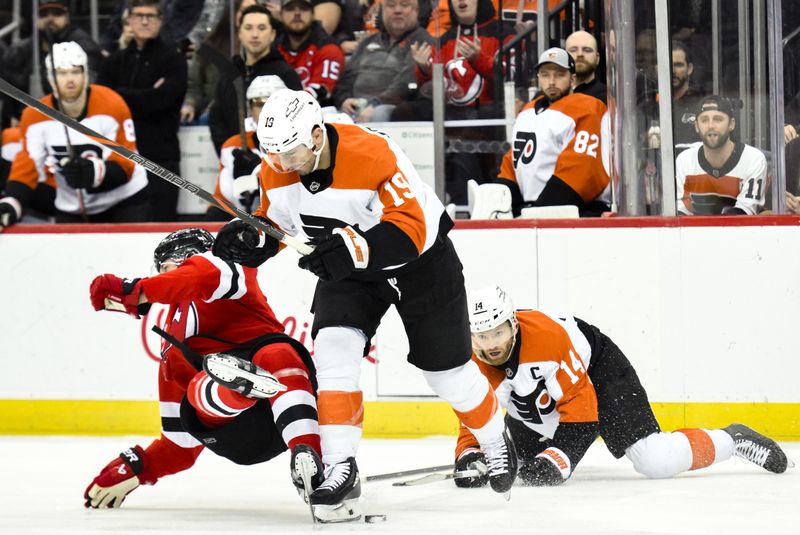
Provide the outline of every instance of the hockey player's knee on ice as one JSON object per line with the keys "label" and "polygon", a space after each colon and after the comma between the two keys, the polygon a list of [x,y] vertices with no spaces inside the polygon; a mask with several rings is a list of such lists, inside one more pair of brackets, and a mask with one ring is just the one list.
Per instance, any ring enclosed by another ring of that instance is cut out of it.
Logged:
{"label": "hockey player's knee on ice", "polygon": [[349,327],[327,327],[319,330],[314,340],[314,362],[320,389],[327,390],[356,391],[358,387],[361,361],[364,356],[365,349],[369,341],[361,330]]}
{"label": "hockey player's knee on ice", "polygon": [[649,478],[658,479],[669,478],[688,470],[692,465],[692,452],[687,438],[684,434],[676,432],[668,433],[661,432],[652,434],[639,440],[626,450],[626,455],[631,461],[635,470],[639,473]]}

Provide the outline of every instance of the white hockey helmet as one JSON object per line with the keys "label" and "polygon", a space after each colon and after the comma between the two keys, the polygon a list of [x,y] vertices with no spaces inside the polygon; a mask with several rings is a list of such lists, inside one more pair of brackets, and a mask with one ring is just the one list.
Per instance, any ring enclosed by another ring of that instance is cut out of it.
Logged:
{"label": "white hockey helmet", "polygon": [[[511,355],[516,340],[517,324],[514,307],[509,295],[497,285],[470,292],[468,298],[468,308],[473,350],[478,359],[493,366],[499,366],[507,362]],[[507,323],[511,331],[497,329]]]}
{"label": "white hockey helmet", "polygon": [[516,325],[515,313],[513,303],[509,295],[498,286],[495,285],[470,292],[468,298],[470,329],[472,333],[477,333],[492,330],[507,321],[511,322],[512,327]]}
{"label": "white hockey helmet", "polygon": [[286,85],[281,78],[275,75],[263,75],[255,78],[248,87],[246,93],[246,99],[249,101],[256,98],[267,99],[280,89],[286,89]]}
{"label": "white hockey helmet", "polygon": [[[263,157],[274,170],[280,173],[287,173],[296,171],[304,164],[308,162],[308,151],[316,158],[311,172],[317,169],[322,151],[327,140],[321,109],[315,98],[305,91],[282,89],[272,94],[262,109],[258,122],[257,133]],[[315,148],[312,134],[315,128],[322,128],[323,140],[319,147]]]}
{"label": "white hockey helmet", "polygon": [[54,43],[52,53],[48,54],[45,60],[48,78],[52,78],[53,74],[53,66],[57,69],[79,66],[83,68],[84,73],[88,75],[88,56],[79,44],[73,41]]}

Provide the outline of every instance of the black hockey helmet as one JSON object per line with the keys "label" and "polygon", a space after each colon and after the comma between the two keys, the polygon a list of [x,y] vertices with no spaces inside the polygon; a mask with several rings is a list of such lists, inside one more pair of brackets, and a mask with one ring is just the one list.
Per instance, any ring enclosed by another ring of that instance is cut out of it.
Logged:
{"label": "black hockey helmet", "polygon": [[179,265],[188,257],[211,250],[214,242],[213,236],[206,230],[199,228],[186,228],[171,233],[161,240],[154,252],[154,264],[157,272],[161,274],[161,269],[164,263],[169,262]]}

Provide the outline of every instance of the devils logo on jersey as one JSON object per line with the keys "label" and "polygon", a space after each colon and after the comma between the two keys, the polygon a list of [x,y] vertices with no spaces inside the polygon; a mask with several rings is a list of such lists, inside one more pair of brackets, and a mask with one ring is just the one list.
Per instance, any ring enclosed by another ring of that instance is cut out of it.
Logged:
{"label": "devils logo on jersey", "polygon": [[533,132],[528,132],[518,131],[514,141],[513,152],[513,158],[515,167],[520,163],[520,157],[523,164],[529,164],[533,159],[536,152],[537,146],[536,134]]}
{"label": "devils logo on jersey", "polygon": [[484,80],[482,76],[476,72],[468,62],[463,58],[456,58],[447,63],[445,69],[445,75],[452,83],[449,85],[447,93],[449,102],[455,105],[462,106],[468,106],[476,102],[483,90],[484,84]]}

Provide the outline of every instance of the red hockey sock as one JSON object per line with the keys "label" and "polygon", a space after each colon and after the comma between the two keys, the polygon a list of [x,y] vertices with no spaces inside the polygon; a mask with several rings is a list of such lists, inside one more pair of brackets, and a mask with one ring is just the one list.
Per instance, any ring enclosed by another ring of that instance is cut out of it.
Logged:
{"label": "red hockey sock", "polygon": [[278,343],[265,346],[259,350],[252,360],[254,364],[274,375],[288,389],[269,399],[276,424],[290,450],[300,443],[308,445],[321,455],[319,428],[317,412],[317,406],[307,368],[298,354],[288,343]]}
{"label": "red hockey sock", "polygon": [[191,405],[195,408],[199,421],[210,428],[219,427],[255,404],[258,400],[249,398],[237,392],[220,385],[212,380],[205,372],[199,372],[192,379],[187,390],[187,397]]}

